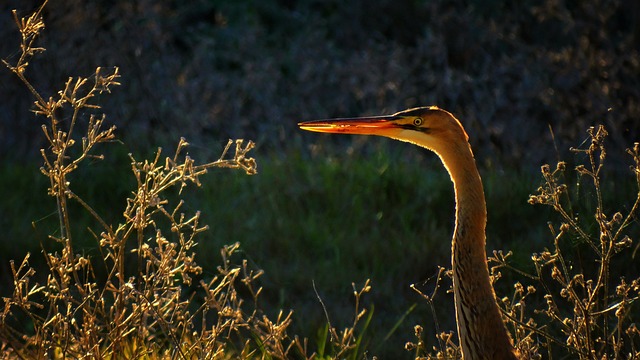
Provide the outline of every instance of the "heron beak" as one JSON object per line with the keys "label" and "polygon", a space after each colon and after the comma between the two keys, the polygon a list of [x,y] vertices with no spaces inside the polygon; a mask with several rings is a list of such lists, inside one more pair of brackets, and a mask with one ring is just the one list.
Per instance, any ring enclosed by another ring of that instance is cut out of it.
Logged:
{"label": "heron beak", "polygon": [[380,116],[353,118],[342,118],[302,122],[297,124],[301,129],[310,131],[328,133],[360,134],[365,135],[375,135],[386,130],[395,129],[399,127],[394,121],[401,119],[402,116],[392,115]]}

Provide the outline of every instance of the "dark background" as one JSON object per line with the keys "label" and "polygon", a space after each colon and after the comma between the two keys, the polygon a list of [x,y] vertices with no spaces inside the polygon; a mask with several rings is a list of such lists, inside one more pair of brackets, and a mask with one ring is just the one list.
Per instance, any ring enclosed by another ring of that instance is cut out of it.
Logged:
{"label": "dark background", "polygon": [[[184,135],[193,142],[202,143],[233,137],[256,139],[263,152],[286,152],[291,146],[298,147],[301,135],[294,124],[301,120],[341,116],[391,113],[414,106],[438,105],[460,117],[470,134],[474,148],[484,161],[504,165],[536,164],[557,156],[550,145],[552,129],[560,149],[582,137],[586,128],[597,123],[608,124],[614,142],[623,148],[638,138],[640,106],[640,5],[634,0],[558,1],[526,1],[515,3],[499,1],[336,1],[239,0],[235,1],[52,1],[44,12],[47,27],[42,43],[48,52],[32,62],[28,75],[45,93],[56,90],[69,76],[90,75],[97,66],[120,66],[123,87],[103,99],[110,121],[118,125],[121,133],[136,139],[136,146],[157,145]],[[33,152],[41,138],[33,116],[26,111],[32,99],[9,71],[0,72],[0,157]],[[33,1],[10,1],[0,6],[0,56],[10,59],[16,54],[18,37],[9,11],[13,8],[23,15],[37,6]]]}
{"label": "dark background", "polygon": [[[375,312],[372,344],[381,339],[413,302],[419,304],[391,341],[372,353],[397,357],[417,322],[433,330],[428,308],[407,285],[436,275],[436,265],[448,266],[453,208],[452,186],[438,162],[405,144],[359,137],[317,135],[299,131],[295,123],[303,120],[390,113],[416,106],[437,105],[454,113],[466,127],[484,180],[489,210],[488,249],[513,249],[517,261],[528,261],[532,252],[548,246],[548,211],[524,204],[540,183],[538,171],[542,163],[573,159],[567,148],[583,144],[588,126],[606,124],[608,131],[609,164],[616,173],[627,172],[629,161],[621,153],[640,137],[640,4],[635,0],[555,1],[343,1],[285,0],[107,1],[51,0],[43,13],[46,27],[38,44],[48,50],[32,59],[26,75],[44,96],[54,96],[70,76],[90,76],[98,66],[120,68],[122,86],[98,99],[122,142],[113,146],[116,154],[75,174],[74,188],[111,223],[117,224],[132,184],[126,153],[147,158],[159,146],[172,150],[180,137],[186,137],[200,160],[215,160],[227,138],[243,138],[257,141],[258,176],[216,174],[194,195],[187,195],[188,210],[201,210],[212,229],[198,251],[201,263],[214,271],[220,245],[240,241],[253,266],[265,269],[263,305],[271,315],[281,309],[296,309],[293,333],[313,338],[326,321],[310,283],[313,278],[338,325],[350,325],[350,282],[373,278]],[[44,120],[30,112],[34,98],[8,69],[0,69],[0,186],[3,205],[0,211],[2,262],[1,285],[11,286],[7,262],[51,247],[46,236],[57,231],[54,200],[46,196],[47,180],[38,173],[39,149],[46,145],[40,126]],[[12,63],[19,51],[19,36],[10,13],[13,8],[23,17],[38,7],[38,1],[14,0],[0,4],[0,56]],[[634,189],[611,176],[603,186],[611,204],[630,204]],[[440,302],[446,313],[440,320],[442,330],[453,330],[452,299],[443,293]],[[512,282],[507,273],[497,293],[510,293]],[[79,215],[77,227],[87,229],[89,220]],[[86,252],[96,251],[92,238],[87,236]],[[40,253],[31,262],[42,262]]]}

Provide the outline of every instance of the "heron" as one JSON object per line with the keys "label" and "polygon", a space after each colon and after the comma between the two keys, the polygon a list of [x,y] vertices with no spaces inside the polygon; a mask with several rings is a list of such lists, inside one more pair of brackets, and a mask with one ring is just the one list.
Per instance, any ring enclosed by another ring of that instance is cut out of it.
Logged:
{"label": "heron", "polygon": [[519,355],[505,326],[491,281],[485,248],[486,242],[485,232],[487,217],[486,204],[482,182],[466,132],[458,119],[451,113],[435,106],[414,108],[398,112],[392,115],[321,120],[302,122],[297,125],[302,129],[315,132],[372,135],[382,136],[414,144],[427,149],[438,155],[449,174],[454,187],[456,208],[455,213],[455,227],[452,239],[452,271],[456,321],[461,353],[464,360],[487,360],[518,359]]}

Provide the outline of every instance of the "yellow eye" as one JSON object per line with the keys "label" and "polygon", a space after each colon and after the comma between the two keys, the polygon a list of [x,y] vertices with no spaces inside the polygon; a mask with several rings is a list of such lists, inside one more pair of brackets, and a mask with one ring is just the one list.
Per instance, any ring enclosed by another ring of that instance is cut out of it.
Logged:
{"label": "yellow eye", "polygon": [[413,125],[418,127],[422,125],[423,123],[423,119],[419,117],[416,117],[413,121]]}

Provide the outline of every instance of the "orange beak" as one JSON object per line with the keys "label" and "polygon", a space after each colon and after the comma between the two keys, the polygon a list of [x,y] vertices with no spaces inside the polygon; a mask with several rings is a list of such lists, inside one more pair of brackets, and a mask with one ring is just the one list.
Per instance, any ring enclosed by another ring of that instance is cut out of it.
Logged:
{"label": "orange beak", "polygon": [[297,124],[301,129],[310,131],[328,133],[339,133],[352,134],[373,135],[380,134],[388,130],[400,128],[394,121],[401,119],[401,116],[387,115],[389,116],[380,116],[353,118],[343,118],[322,120],[303,122]]}

